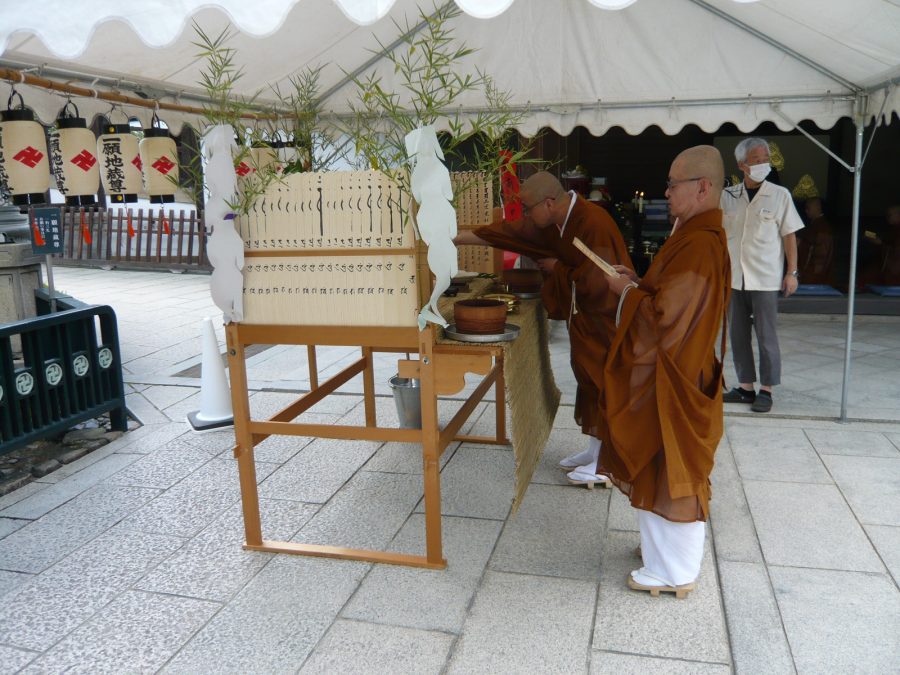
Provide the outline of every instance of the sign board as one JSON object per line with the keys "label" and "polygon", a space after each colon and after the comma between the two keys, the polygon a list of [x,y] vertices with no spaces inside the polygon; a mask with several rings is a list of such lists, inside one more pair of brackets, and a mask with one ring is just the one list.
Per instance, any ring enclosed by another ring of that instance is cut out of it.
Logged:
{"label": "sign board", "polygon": [[42,207],[33,209],[33,219],[30,225],[30,229],[32,249],[34,254],[46,254],[63,253],[62,215],[59,207]]}

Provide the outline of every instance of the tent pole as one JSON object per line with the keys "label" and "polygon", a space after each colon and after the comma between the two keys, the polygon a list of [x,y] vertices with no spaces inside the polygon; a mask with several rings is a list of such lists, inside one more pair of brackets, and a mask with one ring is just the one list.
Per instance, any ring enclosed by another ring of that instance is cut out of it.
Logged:
{"label": "tent pole", "polygon": [[852,344],[852,336],[854,324],[856,273],[859,223],[860,196],[865,116],[864,114],[867,97],[860,95],[857,99],[855,114],[856,136],[853,181],[853,200],[852,213],[849,287],[848,291],[847,322],[840,416],[839,422],[848,423],[847,413]]}

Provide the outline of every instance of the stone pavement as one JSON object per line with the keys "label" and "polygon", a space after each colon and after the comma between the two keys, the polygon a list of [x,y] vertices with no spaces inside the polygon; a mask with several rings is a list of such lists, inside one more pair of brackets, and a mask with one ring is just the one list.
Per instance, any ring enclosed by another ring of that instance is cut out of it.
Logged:
{"label": "stone pavement", "polygon": [[[569,487],[555,463],[584,443],[572,420],[572,384],[564,325],[552,328],[554,367],[564,398],[552,435],[519,513],[510,518],[513,464],[510,449],[455,443],[442,458],[445,572],[243,551],[239,492],[230,430],[194,435],[183,417],[199,407],[199,334],[202,316],[216,316],[205,276],[57,268],[57,287],[84,301],[112,305],[118,314],[129,406],[145,426],[33,483],[0,498],[0,672],[475,673],[728,673],[898,672],[900,644],[900,318],[859,317],[856,328],[849,424],[838,424],[844,324],[840,317],[782,315],[785,378],[770,415],[756,415],[730,405],[712,480],[715,493],[699,590],[684,601],[635,593],[623,585],[638,541],[635,515],[619,492]],[[421,458],[413,444],[272,437],[258,447],[257,462],[265,537],[422,552]],[[277,408],[307,385],[305,350],[275,345],[249,358],[253,410],[260,416]],[[361,383],[354,380],[302,418],[328,423],[362,419]],[[356,356],[352,348],[319,348],[319,366],[326,376]],[[378,392],[385,395],[396,356],[382,355],[377,364]],[[481,403],[469,425],[486,434],[492,427],[492,403]],[[377,400],[381,424],[397,420],[390,397]],[[447,420],[460,401],[441,401],[441,416]]]}

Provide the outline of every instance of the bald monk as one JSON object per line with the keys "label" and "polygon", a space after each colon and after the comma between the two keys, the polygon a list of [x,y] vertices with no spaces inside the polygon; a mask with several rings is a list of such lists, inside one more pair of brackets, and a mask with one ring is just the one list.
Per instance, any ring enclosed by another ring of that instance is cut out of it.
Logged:
{"label": "bald monk", "polygon": [[730,291],[730,263],[719,201],[725,176],[720,152],[712,146],[697,146],[680,153],[671,165],[666,194],[676,225],[642,280],[625,267],[616,268],[623,276],[609,279],[609,290],[619,298],[619,321],[605,370],[605,401],[608,436],[604,437],[600,470],[606,471],[639,511],[643,567],[630,573],[628,587],[658,595],[661,590],[684,598],[695,586],[702,560],[714,454],[723,432],[722,369],[714,349],[721,328],[723,350],[725,317]]}
{"label": "bald monk", "polygon": [[617,298],[608,293],[606,276],[589,274],[597,268],[572,244],[575,237],[611,264],[631,265],[624,241],[614,221],[604,209],[588,202],[574,192],[566,192],[558,180],[549,172],[540,172],[525,180],[520,189],[524,218],[514,222],[497,222],[458,235],[455,244],[488,245],[519,253],[537,260],[545,275],[541,296],[550,318],[568,320],[571,363],[577,384],[574,417],[588,438],[588,449],[569,456],[560,462],[571,483],[591,488],[598,483],[608,488],[609,480],[596,472],[596,468],[600,447],[599,434],[602,426],[599,388],[603,381],[603,367],[613,333]]}

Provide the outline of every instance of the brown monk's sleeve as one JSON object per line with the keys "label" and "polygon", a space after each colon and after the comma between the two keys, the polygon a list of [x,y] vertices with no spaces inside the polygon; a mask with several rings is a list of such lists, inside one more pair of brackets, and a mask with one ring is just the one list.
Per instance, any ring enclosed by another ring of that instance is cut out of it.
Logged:
{"label": "brown monk's sleeve", "polygon": [[541,291],[542,301],[550,319],[564,320],[569,317],[571,298],[571,275],[572,269],[559,260],[551,272],[545,276]]}
{"label": "brown monk's sleeve", "polygon": [[536,259],[557,257],[552,243],[542,230],[523,220],[511,222],[500,221],[478,228],[474,231],[475,235],[489,243],[492,247],[510,251]]}

